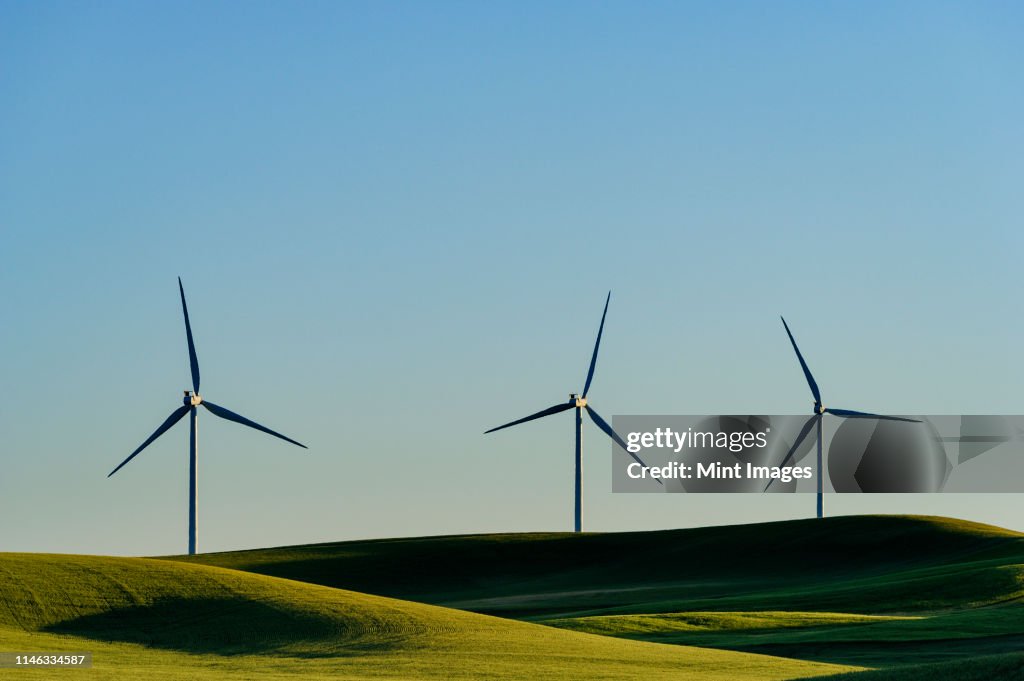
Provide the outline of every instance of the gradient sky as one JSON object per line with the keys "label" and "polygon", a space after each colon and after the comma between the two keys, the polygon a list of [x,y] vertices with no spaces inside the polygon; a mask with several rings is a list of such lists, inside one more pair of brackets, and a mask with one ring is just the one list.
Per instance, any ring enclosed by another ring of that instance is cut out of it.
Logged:
{"label": "gradient sky", "polygon": [[[190,375],[175,277],[185,282],[207,398],[310,444],[308,453],[203,412],[200,421],[200,551],[367,537],[571,528],[573,419],[569,413],[485,437],[481,431],[562,400],[582,387],[605,292],[614,291],[591,400],[602,414],[803,413],[811,400],[777,315],[785,313],[830,405],[897,413],[1024,413],[1020,286],[1024,204],[1024,10],[1019,3],[879,2],[24,3],[0,0],[0,336],[2,464],[0,475],[0,550],[135,554],[180,553],[186,549],[187,425],[180,424],[110,480],[104,477],[177,406]],[[804,517],[813,514],[813,495],[612,495],[608,444],[591,425],[585,432],[585,529],[647,529]],[[826,497],[826,513],[903,512],[955,515],[1024,530],[1024,495],[847,496]]]}

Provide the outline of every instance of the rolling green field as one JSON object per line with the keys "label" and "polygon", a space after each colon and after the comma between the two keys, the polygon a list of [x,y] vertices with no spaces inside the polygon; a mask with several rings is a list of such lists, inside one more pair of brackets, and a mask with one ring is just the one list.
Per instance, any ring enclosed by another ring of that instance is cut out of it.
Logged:
{"label": "rolling green field", "polygon": [[[350,542],[156,559],[0,553],[0,651],[94,652],[94,669],[73,673],[99,679],[288,678],[401,679],[774,679],[817,678],[886,681],[893,679],[1024,679],[1024,536],[997,528],[941,518],[905,517],[849,517],[756,525],[643,533],[478,535]],[[50,670],[6,672],[49,679]]]}
{"label": "rolling green field", "polygon": [[[95,679],[218,679],[222,678],[465,679],[789,679],[842,671],[843,667],[749,654],[630,641],[561,630],[539,625],[219,568],[145,559],[44,555],[0,554],[0,650],[32,652],[93,652],[95,665],[91,671],[61,672]],[[57,672],[39,669],[5,673],[49,678]]]}
{"label": "rolling green field", "polygon": [[445,537],[351,542],[205,555],[195,560],[237,569],[426,602],[617,638],[742,651],[868,667],[887,667],[969,660],[976,657],[1018,653],[1024,646],[1024,536],[995,527],[943,518],[867,516],[658,532],[609,534],[529,534]]}

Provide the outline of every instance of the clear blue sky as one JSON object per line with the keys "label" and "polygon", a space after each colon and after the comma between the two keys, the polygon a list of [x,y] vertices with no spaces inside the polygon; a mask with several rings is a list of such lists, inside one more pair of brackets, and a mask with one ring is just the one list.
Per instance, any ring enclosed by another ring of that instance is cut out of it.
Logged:
{"label": "clear blue sky", "polygon": [[[1024,169],[1024,12],[1018,3],[931,2],[665,3],[20,3],[0,1],[0,306],[2,473],[0,477],[0,549],[139,554],[184,551],[187,483],[186,425],[180,425],[111,479],[104,478],[178,403],[189,373],[175,277],[185,280],[207,397],[311,445],[306,451],[201,414],[200,550],[380,536],[570,528],[572,419],[565,415],[485,437],[481,431],[559,401],[582,386],[603,297],[614,290],[592,399],[601,413],[804,413],[811,402],[777,316],[786,314],[830,405],[903,413],[1022,413],[1021,223]],[[814,497],[611,495],[608,445],[587,428],[584,527],[595,530],[642,529],[808,516]],[[829,497],[826,512],[938,512],[1024,529],[1024,496]]]}

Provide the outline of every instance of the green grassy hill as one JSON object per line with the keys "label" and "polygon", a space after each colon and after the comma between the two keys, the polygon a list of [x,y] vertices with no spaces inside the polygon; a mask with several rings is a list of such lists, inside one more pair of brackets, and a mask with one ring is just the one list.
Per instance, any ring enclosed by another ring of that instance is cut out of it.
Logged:
{"label": "green grassy hill", "polygon": [[[641,533],[460,536],[351,542],[159,559],[0,554],[0,651],[95,653],[95,679],[282,679],[296,676],[351,679],[782,679],[814,677],[853,679],[1021,679],[1024,644],[1024,536],[997,528],[940,518],[904,517],[851,517],[744,526]],[[52,670],[18,672],[45,678]]]}
{"label": "green grassy hill", "polygon": [[265,574],[545,623],[562,628],[638,640],[702,646],[867,666],[924,663],[1024,650],[1024,536],[998,528],[944,518],[877,516],[851,517],[659,532],[602,534],[526,534],[443,537],[350,542],[204,555],[191,560]]}
{"label": "green grassy hill", "polygon": [[[592,635],[226,569],[161,560],[50,555],[0,554],[0,650],[31,652],[94,652],[94,669],[81,674],[91,679],[276,679],[280,678],[405,679],[670,679],[789,679],[844,670],[840,667],[724,651],[662,645]],[[52,670],[16,671],[27,678],[50,678]]]}
{"label": "green grassy hill", "polygon": [[1007,681],[1024,679],[1024,652],[1002,655],[981,657],[963,661],[904,666],[898,668],[846,673],[816,678],[810,681]]}
{"label": "green grassy hill", "polygon": [[867,613],[993,604],[1017,597],[1023,592],[1014,564],[1024,563],[1024,535],[989,526],[943,518],[888,516],[856,516],[655,532],[595,534],[516,534],[455,536],[332,543],[172,558],[331,586],[525,619],[605,614],[670,612],[682,609],[765,610],[825,609]]}

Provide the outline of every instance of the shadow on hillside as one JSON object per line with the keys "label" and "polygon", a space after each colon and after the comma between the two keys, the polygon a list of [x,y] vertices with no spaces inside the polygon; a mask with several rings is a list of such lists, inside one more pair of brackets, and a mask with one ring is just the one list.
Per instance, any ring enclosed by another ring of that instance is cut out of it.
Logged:
{"label": "shadow on hillside", "polygon": [[[1024,535],[962,521],[940,518],[884,516],[846,516],[771,523],[649,532],[597,534],[493,535],[375,540],[202,555],[188,560],[293,580],[414,601],[444,605],[515,618],[537,618],[554,614],[598,611],[625,606],[642,606],[650,600],[672,601],[670,608],[715,607],[712,601],[744,594],[807,591],[801,607],[860,612],[866,607],[860,590],[853,585],[836,596],[811,587],[829,582],[850,582],[938,567],[953,576],[969,563],[1019,564],[1024,560]],[[932,581],[913,598],[949,606],[978,601],[976,586],[952,576],[945,585]],[[880,596],[883,609],[919,609],[917,603],[890,603],[891,589]],[[793,605],[783,596],[761,600],[757,607],[787,608]],[[625,591],[642,574],[645,591],[633,593]],[[772,570],[751,570],[751,556]],[[655,586],[663,593],[651,595]]]}
{"label": "shadow on hillside", "polygon": [[290,609],[249,599],[229,597],[199,600],[183,598],[164,599],[150,604],[117,609],[85,616],[51,625],[45,631],[103,641],[139,644],[155,648],[201,654],[234,655],[272,653],[298,657],[351,656],[386,651],[400,643],[401,636],[376,636],[371,632],[364,632],[356,621],[350,628],[343,619]]}
{"label": "shadow on hillside", "polygon": [[1019,653],[1024,645],[1024,634],[1010,634],[958,639],[918,640],[812,641],[804,643],[724,646],[720,649],[731,650],[837,664],[858,665],[868,667],[881,667],[893,664],[894,659],[901,665],[915,665],[966,660],[975,657]]}

